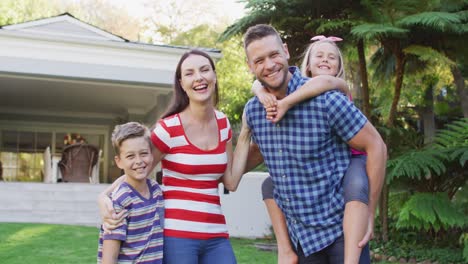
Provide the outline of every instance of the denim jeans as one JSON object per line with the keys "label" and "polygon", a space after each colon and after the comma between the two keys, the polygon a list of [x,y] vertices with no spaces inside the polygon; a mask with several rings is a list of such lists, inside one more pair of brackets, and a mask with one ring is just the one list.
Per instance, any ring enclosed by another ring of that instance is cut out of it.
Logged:
{"label": "denim jeans", "polygon": [[352,201],[359,201],[367,205],[368,205],[369,195],[369,189],[368,176],[366,170],[366,166],[367,156],[363,155],[353,155],[350,160],[350,164],[344,176],[343,181],[344,195],[345,203]]}
{"label": "denim jeans", "polygon": [[[330,245],[320,251],[306,257],[305,257],[301,247],[298,245],[297,253],[299,260],[299,264],[340,264],[344,263],[344,239],[342,235]],[[367,244],[362,250],[359,262],[359,264],[370,264],[370,256],[369,245]]]}
{"label": "denim jeans", "polygon": [[223,238],[214,238],[205,240],[197,239],[192,239],[169,237],[164,237],[164,263],[167,264],[237,264],[236,259],[231,245],[229,239]]}

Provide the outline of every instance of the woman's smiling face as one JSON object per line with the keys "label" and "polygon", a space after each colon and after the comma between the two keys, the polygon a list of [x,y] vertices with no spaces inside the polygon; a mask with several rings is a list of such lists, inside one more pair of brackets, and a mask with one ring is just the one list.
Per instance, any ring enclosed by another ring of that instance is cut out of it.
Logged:
{"label": "woman's smiling face", "polygon": [[181,76],[180,83],[183,89],[187,94],[190,100],[197,100],[203,101],[211,99],[215,89],[216,79],[216,74],[211,65],[208,59],[202,56],[198,55],[191,55],[185,59],[181,66]]}

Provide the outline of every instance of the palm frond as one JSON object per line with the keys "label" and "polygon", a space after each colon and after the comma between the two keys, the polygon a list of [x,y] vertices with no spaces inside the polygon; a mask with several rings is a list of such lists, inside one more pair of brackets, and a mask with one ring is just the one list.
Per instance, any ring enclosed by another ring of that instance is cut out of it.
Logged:
{"label": "palm frond", "polygon": [[451,147],[468,147],[468,118],[462,118],[462,119],[454,121],[446,126],[448,128],[440,130],[435,136],[434,139],[434,148],[441,149]]}
{"label": "palm frond", "polygon": [[445,128],[437,132],[431,145],[421,150],[415,150],[407,152],[397,157],[392,159],[387,162],[387,181],[389,182],[400,177],[407,177],[413,179],[422,179],[424,176],[433,174],[440,175],[446,171],[448,162],[454,161],[458,161],[462,168],[468,159],[468,118],[464,118],[453,122]]}
{"label": "palm frond", "polygon": [[462,227],[466,226],[466,222],[464,214],[458,211],[449,199],[447,193],[417,193],[408,200],[402,208],[399,217],[397,224],[397,228],[411,228],[427,230],[433,228],[436,232],[441,228]]}
{"label": "palm frond", "polygon": [[436,31],[445,32],[450,31],[448,32],[460,33],[459,28],[462,21],[459,15],[455,13],[443,12],[424,12],[411,15],[407,16],[397,22],[398,26],[406,27],[421,26],[428,27],[432,30]]}
{"label": "palm frond", "polygon": [[368,40],[372,40],[378,38],[389,38],[387,37],[399,38],[405,36],[409,31],[409,30],[388,24],[383,24],[368,23],[364,24],[358,25],[352,28],[351,33],[353,35],[356,37],[361,38]]}
{"label": "palm frond", "polygon": [[407,177],[413,179],[420,179],[428,175],[435,174],[439,175],[446,171],[446,167],[444,163],[446,156],[438,150],[427,149],[423,150],[419,150],[407,152],[399,157],[392,159],[387,162],[387,170],[388,172],[386,178],[387,182],[391,182],[393,179],[401,177]]}
{"label": "palm frond", "polygon": [[332,20],[328,20],[323,22],[317,29],[317,33],[334,32],[341,31],[342,29],[346,29],[351,27],[356,24],[356,22],[351,20],[345,19],[336,19]]}
{"label": "palm frond", "polygon": [[460,19],[460,20],[465,22],[468,21],[468,10],[461,10],[463,11],[456,12],[456,13]]}
{"label": "palm frond", "polygon": [[380,80],[388,80],[394,77],[395,71],[395,58],[392,53],[385,49],[385,47],[379,47],[371,56],[370,66],[374,68],[375,72],[372,78],[377,81]]}
{"label": "palm frond", "polygon": [[414,45],[410,45],[403,50],[406,54],[410,54],[415,55],[421,60],[423,61],[432,62],[440,64],[455,65],[455,62],[449,59],[448,57],[434,49],[426,46]]}
{"label": "palm frond", "polygon": [[226,28],[226,29],[220,36],[218,40],[218,41],[222,42],[225,41],[238,34],[240,34],[246,31],[248,27],[260,23],[267,23],[271,20],[271,16],[269,12],[257,11],[252,11],[252,12],[238,20],[233,24]]}

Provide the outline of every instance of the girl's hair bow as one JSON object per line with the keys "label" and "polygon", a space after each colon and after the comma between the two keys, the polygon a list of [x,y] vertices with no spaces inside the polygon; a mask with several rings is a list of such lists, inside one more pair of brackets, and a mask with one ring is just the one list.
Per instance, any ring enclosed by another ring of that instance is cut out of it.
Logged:
{"label": "girl's hair bow", "polygon": [[332,36],[326,37],[323,35],[318,35],[313,37],[309,40],[314,41],[327,40],[331,41],[336,42],[342,41],[343,39],[338,37]]}

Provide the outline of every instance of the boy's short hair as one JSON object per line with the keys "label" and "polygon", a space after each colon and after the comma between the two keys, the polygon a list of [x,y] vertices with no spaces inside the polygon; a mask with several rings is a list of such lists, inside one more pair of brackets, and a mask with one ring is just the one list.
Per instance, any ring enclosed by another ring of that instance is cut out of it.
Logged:
{"label": "boy's short hair", "polygon": [[246,50],[249,45],[254,41],[264,38],[268,36],[275,36],[277,37],[279,42],[282,43],[282,41],[279,34],[276,30],[275,28],[270,25],[264,24],[258,24],[248,28],[245,34],[243,39],[244,49]]}
{"label": "boy's short hair", "polygon": [[143,137],[147,140],[151,148],[152,144],[150,138],[150,133],[147,127],[137,122],[129,122],[121,125],[116,125],[112,133],[111,139],[114,150],[117,156],[120,154],[120,148],[123,142],[124,141],[131,138]]}

